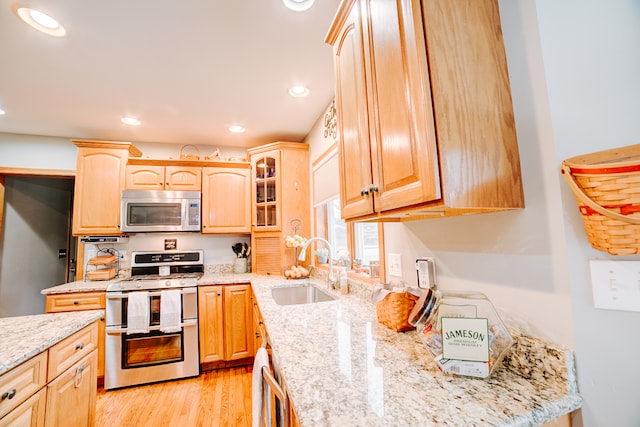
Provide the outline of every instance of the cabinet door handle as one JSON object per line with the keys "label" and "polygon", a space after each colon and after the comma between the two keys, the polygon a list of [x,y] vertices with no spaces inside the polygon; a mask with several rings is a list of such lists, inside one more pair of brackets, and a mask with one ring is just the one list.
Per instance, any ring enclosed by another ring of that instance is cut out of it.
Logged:
{"label": "cabinet door handle", "polygon": [[83,372],[85,368],[84,364],[80,366],[76,369],[76,370],[74,378],[74,387],[77,388],[82,384],[82,372]]}
{"label": "cabinet door handle", "polygon": [[369,188],[369,191],[373,193],[373,192],[377,192],[379,191],[378,186],[372,184]]}
{"label": "cabinet door handle", "polygon": [[80,350],[84,348],[84,347],[83,343],[80,343],[76,345],[75,348],[76,350]]}
{"label": "cabinet door handle", "polygon": [[361,196],[365,196],[369,194],[369,189],[364,188],[363,190],[362,188],[360,192]]}
{"label": "cabinet door handle", "polygon": [[1,397],[2,399],[3,400],[7,399],[11,399],[15,396],[16,392],[16,389],[14,388],[7,392],[3,393]]}
{"label": "cabinet door handle", "polygon": [[255,332],[255,336],[256,338],[260,338],[260,334],[257,332]]}
{"label": "cabinet door handle", "polygon": [[79,303],[79,301],[75,300],[73,302],[74,305],[78,305]]}

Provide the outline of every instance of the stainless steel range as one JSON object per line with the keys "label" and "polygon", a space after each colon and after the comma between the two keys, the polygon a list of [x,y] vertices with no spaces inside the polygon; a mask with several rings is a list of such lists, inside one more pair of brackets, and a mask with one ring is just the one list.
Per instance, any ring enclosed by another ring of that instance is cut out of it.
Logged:
{"label": "stainless steel range", "polygon": [[199,375],[197,296],[197,281],[204,271],[203,250],[189,251],[147,252],[132,252],[132,269],[131,278],[110,284],[107,289],[106,300],[105,375],[104,388],[108,389]]}

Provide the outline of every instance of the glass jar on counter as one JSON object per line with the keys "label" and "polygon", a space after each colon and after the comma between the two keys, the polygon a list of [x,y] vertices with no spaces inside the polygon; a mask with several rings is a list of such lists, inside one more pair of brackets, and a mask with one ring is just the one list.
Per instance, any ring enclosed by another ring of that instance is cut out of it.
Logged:
{"label": "glass jar on counter", "polygon": [[[444,291],[429,289],[417,302],[409,316],[409,321],[416,329],[424,345],[434,355],[436,364],[446,374],[488,378],[510,351],[514,341],[489,299],[483,293],[468,291]],[[449,353],[464,356],[454,358],[449,356],[443,347],[450,347]],[[446,323],[445,342],[443,346],[443,317]],[[469,322],[456,320],[461,319],[476,319]],[[472,327],[457,327],[453,325],[467,325]],[[470,349],[468,359],[466,355],[465,349]],[[479,325],[479,330],[474,328]]]}

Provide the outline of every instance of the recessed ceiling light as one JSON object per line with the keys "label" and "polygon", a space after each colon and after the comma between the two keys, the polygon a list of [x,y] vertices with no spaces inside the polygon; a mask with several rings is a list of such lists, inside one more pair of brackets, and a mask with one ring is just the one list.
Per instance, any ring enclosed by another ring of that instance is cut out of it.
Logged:
{"label": "recessed ceiling light", "polygon": [[3,115],[7,114],[6,113],[3,109],[0,109],[0,116]]}
{"label": "recessed ceiling light", "polygon": [[138,126],[142,123],[139,120],[133,117],[123,117],[122,119],[121,117],[121,122],[127,125],[134,126]]}
{"label": "recessed ceiling light", "polygon": [[303,86],[293,86],[288,90],[289,94],[293,97],[304,97],[308,96],[310,92],[309,89]]}
{"label": "recessed ceiling light", "polygon": [[282,0],[284,4],[288,9],[299,12],[308,10],[313,4],[315,0]]}
{"label": "recessed ceiling light", "polygon": [[241,133],[245,132],[245,128],[243,126],[237,125],[233,125],[229,127],[229,131],[233,133]]}
{"label": "recessed ceiling light", "polygon": [[66,36],[66,30],[57,20],[46,14],[37,10],[25,7],[15,9],[17,14],[21,20],[33,28],[39,31],[52,36],[61,37]]}

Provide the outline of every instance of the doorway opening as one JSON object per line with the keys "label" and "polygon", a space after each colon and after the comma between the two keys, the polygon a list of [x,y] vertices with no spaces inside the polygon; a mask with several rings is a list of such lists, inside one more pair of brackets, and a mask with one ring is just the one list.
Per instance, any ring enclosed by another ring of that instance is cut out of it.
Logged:
{"label": "doorway opening", "polygon": [[39,293],[43,289],[75,280],[76,239],[71,233],[74,179],[73,175],[51,175],[32,170],[27,173],[2,173],[0,168],[0,317],[45,313],[45,297]]}

